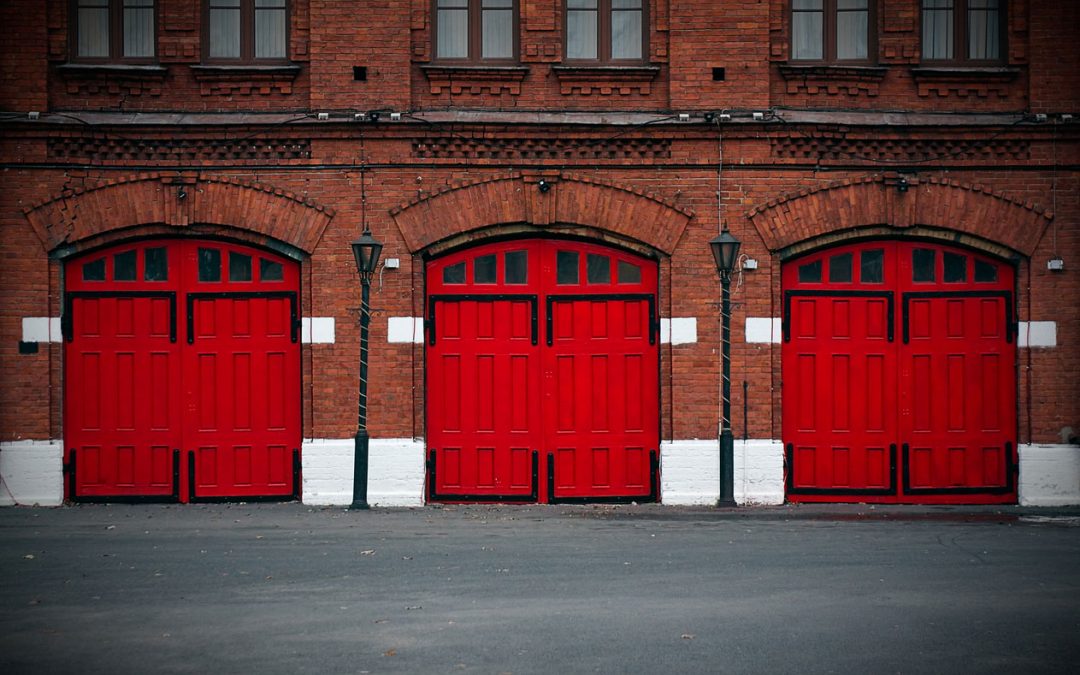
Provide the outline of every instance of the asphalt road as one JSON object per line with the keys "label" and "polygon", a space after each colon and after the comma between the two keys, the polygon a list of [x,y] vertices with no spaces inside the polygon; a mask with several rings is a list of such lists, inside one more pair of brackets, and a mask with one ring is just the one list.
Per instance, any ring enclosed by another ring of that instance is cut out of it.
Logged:
{"label": "asphalt road", "polygon": [[455,507],[359,512],[286,505],[143,506],[101,505],[50,509],[0,508],[0,673],[696,673],[1074,673],[1080,655],[1080,513],[989,509],[784,508],[734,511],[649,506],[601,507]]}

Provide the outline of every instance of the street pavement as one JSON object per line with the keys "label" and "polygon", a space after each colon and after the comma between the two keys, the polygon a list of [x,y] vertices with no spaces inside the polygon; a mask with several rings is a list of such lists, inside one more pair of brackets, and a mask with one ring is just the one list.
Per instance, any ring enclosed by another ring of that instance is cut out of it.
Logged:
{"label": "street pavement", "polygon": [[1075,673],[1080,655],[1080,510],[996,508],[828,506],[721,510],[654,506],[450,506],[416,509],[355,511],[290,504],[94,505],[0,509],[0,673],[778,673]]}

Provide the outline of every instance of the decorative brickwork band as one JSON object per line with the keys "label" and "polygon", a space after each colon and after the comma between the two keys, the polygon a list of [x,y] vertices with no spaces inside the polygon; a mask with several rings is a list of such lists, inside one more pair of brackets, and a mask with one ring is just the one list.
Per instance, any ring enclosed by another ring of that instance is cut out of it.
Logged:
{"label": "decorative brickwork band", "polygon": [[444,239],[498,225],[521,224],[545,227],[557,224],[578,225],[612,233],[670,255],[692,216],[692,212],[639,190],[586,177],[554,171],[505,173],[487,179],[457,185],[432,195],[415,200],[392,210],[391,214],[410,251],[417,252]]}
{"label": "decorative brickwork band", "polygon": [[[796,244],[860,228],[885,227],[895,236],[910,228],[930,228],[963,233],[976,239],[997,243],[1026,256],[1031,256],[1054,215],[1030,202],[1024,202],[982,186],[967,185],[954,181],[892,174],[871,176],[834,183],[815,190],[807,190],[773,200],[750,211],[747,216],[771,251],[781,251]],[[928,231],[920,229],[919,234],[928,235]]]}
{"label": "decorative brickwork band", "polygon": [[297,195],[269,186],[226,178],[154,174],[112,180],[97,188],[68,191],[23,211],[47,252],[65,243],[73,243],[127,228],[145,225],[163,225],[178,229],[197,224],[229,226],[252,232],[293,246],[308,253],[312,252],[333,215],[333,211]]}

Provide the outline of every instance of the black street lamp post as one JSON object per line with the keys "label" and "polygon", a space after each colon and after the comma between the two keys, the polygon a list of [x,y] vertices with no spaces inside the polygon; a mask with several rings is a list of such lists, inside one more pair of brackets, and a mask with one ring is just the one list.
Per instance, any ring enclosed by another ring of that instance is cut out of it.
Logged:
{"label": "black street lamp post", "polygon": [[736,506],[734,499],[734,440],[731,427],[730,332],[731,305],[730,300],[730,281],[731,273],[735,266],[741,242],[726,230],[709,242],[720,278],[722,294],[721,312],[722,382],[722,421],[719,441],[720,457],[720,492],[717,506],[726,507]]}
{"label": "black street lamp post", "polygon": [[369,301],[371,280],[376,269],[383,245],[372,237],[370,231],[365,229],[360,238],[351,244],[362,287],[360,318],[360,363],[358,413],[358,428],[355,436],[352,509],[369,509],[367,498],[369,447],[369,437],[367,429],[367,404],[368,350],[370,315]]}

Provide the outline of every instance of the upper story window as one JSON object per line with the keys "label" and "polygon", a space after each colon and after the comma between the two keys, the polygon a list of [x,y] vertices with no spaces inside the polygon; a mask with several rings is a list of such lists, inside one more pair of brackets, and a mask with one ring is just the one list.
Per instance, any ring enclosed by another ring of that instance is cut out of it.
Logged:
{"label": "upper story window", "polygon": [[74,0],[74,32],[73,43],[75,59],[81,61],[115,62],[119,61],[138,62],[151,62],[155,56],[155,0]]}
{"label": "upper story window", "polygon": [[870,62],[875,47],[874,40],[876,32],[872,29],[876,24],[873,12],[875,3],[870,0],[792,0],[792,60],[830,63],[839,62]]}
{"label": "upper story window", "polygon": [[434,37],[434,52],[435,60],[479,63],[484,62],[515,62],[517,55],[517,15],[516,0],[435,0]]}
{"label": "upper story window", "polygon": [[1003,60],[1005,20],[1002,0],[922,0],[922,57],[924,61],[947,62],[961,64],[996,62]]}
{"label": "upper story window", "polygon": [[588,61],[600,64],[639,63],[644,60],[647,30],[647,13],[644,0],[566,0],[565,39],[565,53],[567,61]]}
{"label": "upper story window", "polygon": [[287,0],[207,0],[204,22],[204,36],[203,55],[205,60],[213,62],[231,62],[244,64],[260,62],[284,62],[287,58],[287,41],[288,9]]}

